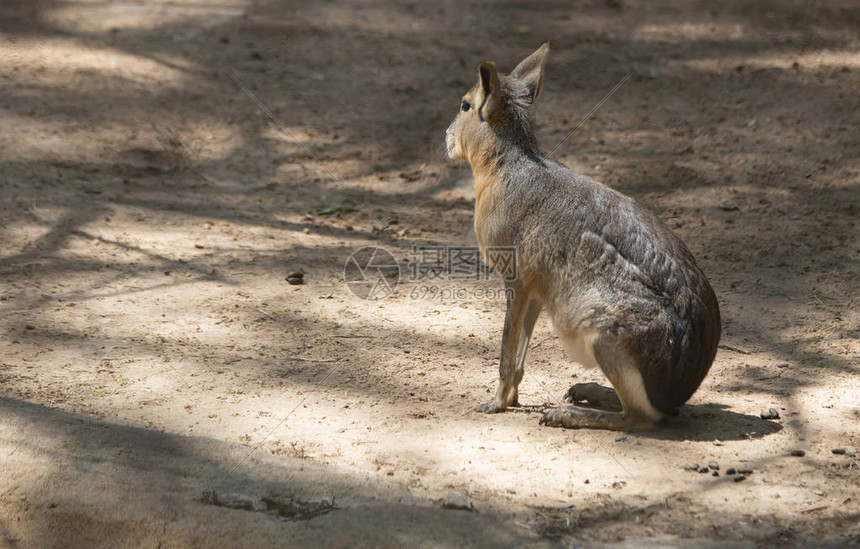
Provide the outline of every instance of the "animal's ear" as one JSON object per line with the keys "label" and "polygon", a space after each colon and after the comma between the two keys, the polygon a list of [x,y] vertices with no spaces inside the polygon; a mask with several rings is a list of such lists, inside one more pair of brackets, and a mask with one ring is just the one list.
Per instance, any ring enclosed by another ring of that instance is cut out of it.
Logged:
{"label": "animal's ear", "polygon": [[484,62],[479,67],[479,84],[476,97],[477,101],[478,111],[481,120],[485,121],[497,111],[501,105],[501,87],[497,69],[494,63],[490,62]]}
{"label": "animal's ear", "polygon": [[528,90],[528,99],[531,104],[536,100],[541,90],[544,72],[544,67],[546,58],[549,52],[549,42],[546,42],[536,51],[524,60],[514,69],[510,75],[513,78],[518,80],[524,84]]}

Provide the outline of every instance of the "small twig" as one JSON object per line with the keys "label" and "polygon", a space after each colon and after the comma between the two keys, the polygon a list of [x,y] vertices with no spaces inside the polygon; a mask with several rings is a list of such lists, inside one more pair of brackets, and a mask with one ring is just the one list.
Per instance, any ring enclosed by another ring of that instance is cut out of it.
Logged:
{"label": "small twig", "polygon": [[820,506],[813,508],[807,509],[800,512],[805,514],[807,513],[811,513],[823,510],[828,508],[830,506],[826,505],[822,505],[824,506]]}
{"label": "small twig", "polygon": [[271,319],[275,320],[275,319],[271,314],[260,308],[256,308],[256,310],[265,315]]}
{"label": "small twig", "polygon": [[724,349],[736,352],[742,354],[747,355],[751,354],[751,352],[739,347],[734,346],[726,344],[721,344],[717,347]]}
{"label": "small twig", "polygon": [[317,359],[302,357],[293,356],[289,356],[288,359],[292,360],[296,360],[310,362],[321,363],[332,362],[336,359]]}
{"label": "small twig", "polygon": [[335,335],[332,337],[339,338],[376,338],[376,336],[362,335],[352,334],[349,334],[345,335]]}

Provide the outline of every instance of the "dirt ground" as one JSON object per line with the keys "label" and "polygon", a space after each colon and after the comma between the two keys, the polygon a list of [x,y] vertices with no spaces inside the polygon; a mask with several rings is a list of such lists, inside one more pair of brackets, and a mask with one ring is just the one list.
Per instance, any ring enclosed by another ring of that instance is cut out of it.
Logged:
{"label": "dirt ground", "polygon": [[[841,546],[860,543],[860,276],[860,153],[860,7],[857,2],[608,0],[562,2],[199,0],[3,0],[0,14],[0,547],[44,546],[601,547]],[[407,277],[414,246],[474,246],[471,171],[444,158],[444,132],[481,61],[494,60],[506,70],[547,39],[553,43],[537,112],[539,138],[545,151],[554,148],[629,72],[636,70],[554,153],[554,158],[645,203],[688,243],[718,293],[723,319],[723,346],[704,385],[672,423],[645,434],[561,430],[538,426],[541,409],[556,403],[570,384],[601,377],[565,359],[546,317],[539,319],[521,387],[522,410],[490,416],[471,412],[495,390],[504,304],[500,279],[434,281],[435,294]],[[393,295],[377,301],[358,299],[344,283],[344,266],[351,253],[369,245],[390,250],[405,272]],[[287,275],[301,271],[305,284],[289,284]],[[780,419],[758,417],[774,407]],[[720,466],[701,473],[684,466]]]}

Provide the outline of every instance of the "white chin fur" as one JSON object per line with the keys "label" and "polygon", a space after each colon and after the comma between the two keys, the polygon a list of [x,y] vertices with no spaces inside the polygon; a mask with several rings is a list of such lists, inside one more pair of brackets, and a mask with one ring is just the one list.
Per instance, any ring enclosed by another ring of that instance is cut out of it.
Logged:
{"label": "white chin fur", "polygon": [[446,133],[446,145],[448,157],[452,159],[455,159],[454,155],[455,141],[453,133],[449,127]]}

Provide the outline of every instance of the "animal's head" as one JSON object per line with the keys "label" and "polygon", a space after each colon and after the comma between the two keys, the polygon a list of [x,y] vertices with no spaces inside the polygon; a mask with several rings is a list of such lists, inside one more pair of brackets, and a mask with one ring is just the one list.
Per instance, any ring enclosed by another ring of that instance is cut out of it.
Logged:
{"label": "animal's head", "polygon": [[543,79],[545,61],[549,50],[549,43],[544,43],[538,50],[524,60],[508,75],[500,75],[494,63],[488,62],[480,64],[478,72],[479,82],[461,98],[460,111],[446,131],[447,153],[452,159],[473,161],[482,156],[500,153],[508,146],[536,148],[532,127],[531,107],[539,95]]}

